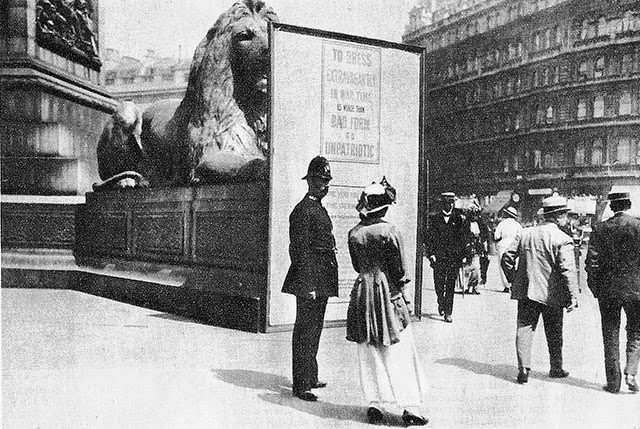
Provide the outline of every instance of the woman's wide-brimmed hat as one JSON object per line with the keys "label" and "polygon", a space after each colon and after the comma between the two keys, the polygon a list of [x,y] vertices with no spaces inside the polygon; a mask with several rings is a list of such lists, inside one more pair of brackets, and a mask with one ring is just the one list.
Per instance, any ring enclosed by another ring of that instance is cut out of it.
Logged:
{"label": "woman's wide-brimmed hat", "polygon": [[387,181],[384,176],[380,183],[374,183],[368,186],[364,189],[356,206],[356,209],[363,215],[367,215],[378,212],[388,207],[396,201],[396,190]]}

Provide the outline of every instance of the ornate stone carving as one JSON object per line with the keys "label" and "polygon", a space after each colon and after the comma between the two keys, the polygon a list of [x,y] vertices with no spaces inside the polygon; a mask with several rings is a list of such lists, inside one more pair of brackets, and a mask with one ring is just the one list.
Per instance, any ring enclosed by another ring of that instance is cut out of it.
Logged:
{"label": "ornate stone carving", "polygon": [[94,12],[91,0],[38,0],[36,7],[36,40],[39,45],[68,58],[94,69],[99,70],[101,63],[98,52],[97,32],[92,16]]}

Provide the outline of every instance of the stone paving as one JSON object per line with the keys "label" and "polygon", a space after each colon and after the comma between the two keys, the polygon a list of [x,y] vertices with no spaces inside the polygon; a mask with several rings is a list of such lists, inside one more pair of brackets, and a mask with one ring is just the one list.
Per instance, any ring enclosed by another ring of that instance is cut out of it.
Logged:
{"label": "stone paving", "polygon": [[[355,347],[344,339],[345,328],[324,329],[319,356],[321,378],[330,384],[318,392],[321,401],[309,404],[290,396],[290,332],[254,334],[209,326],[170,315],[69,290],[25,289],[2,289],[2,428],[325,428],[368,427],[359,383]],[[430,428],[640,428],[640,396],[623,391],[616,396],[602,391],[604,370],[597,304],[588,291],[583,291],[578,309],[565,317],[565,367],[572,374],[566,379],[548,379],[548,356],[542,328],[535,335],[532,375],[527,385],[516,384],[515,333],[516,303],[500,290],[495,258],[491,263],[488,286],[477,296],[456,296],[453,324],[445,324],[437,314],[429,267],[425,271],[422,321],[413,325],[419,350],[430,384],[427,409]],[[397,409],[382,424],[394,427],[403,426]]]}

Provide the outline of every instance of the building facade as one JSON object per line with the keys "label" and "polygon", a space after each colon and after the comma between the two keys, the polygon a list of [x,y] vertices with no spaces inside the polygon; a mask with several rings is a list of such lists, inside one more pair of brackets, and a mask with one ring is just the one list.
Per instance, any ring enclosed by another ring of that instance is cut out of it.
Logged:
{"label": "building facade", "polygon": [[191,61],[172,57],[159,57],[154,51],[148,50],[144,58],[140,59],[129,56],[121,56],[117,50],[107,49],[104,58],[102,81],[105,89],[116,99],[120,101],[129,100],[133,101],[137,104],[143,106],[165,99],[174,98],[182,99],[186,91]]}
{"label": "building facade", "polygon": [[497,210],[505,204],[517,205],[526,221],[533,218],[542,198],[554,191],[571,198],[600,202],[612,186],[640,186],[640,2],[635,0],[500,0],[478,1],[462,0],[438,9],[430,2],[414,9],[403,42],[424,46],[427,52],[426,143],[431,195],[450,189],[462,195],[476,194],[485,207]]}

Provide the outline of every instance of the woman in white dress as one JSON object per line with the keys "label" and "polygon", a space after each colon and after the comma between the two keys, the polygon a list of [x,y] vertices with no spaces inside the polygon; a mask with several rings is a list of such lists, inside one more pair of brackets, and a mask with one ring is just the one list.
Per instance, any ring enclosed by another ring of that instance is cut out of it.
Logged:
{"label": "woman in white dress", "polygon": [[365,399],[369,405],[367,414],[370,423],[379,423],[383,418],[383,411],[393,406],[403,409],[402,419],[406,425],[425,425],[429,421],[424,416],[424,396],[427,386],[413,337],[410,315],[413,309],[409,292],[405,286],[409,281],[400,232],[394,225],[383,220],[388,208],[395,200],[395,191],[384,178],[380,184],[373,184],[364,189],[356,208],[360,213],[361,221],[349,232],[348,243],[353,267],[359,274],[352,289],[347,317],[347,340],[357,343],[361,383]]}

